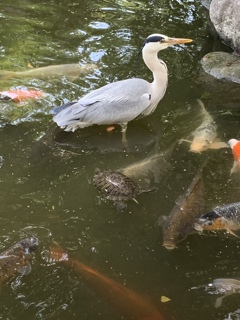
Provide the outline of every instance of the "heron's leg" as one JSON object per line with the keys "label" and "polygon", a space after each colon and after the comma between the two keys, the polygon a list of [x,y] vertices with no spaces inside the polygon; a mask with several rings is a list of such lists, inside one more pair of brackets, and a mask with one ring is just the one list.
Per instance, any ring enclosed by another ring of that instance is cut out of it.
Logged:
{"label": "heron's leg", "polygon": [[126,135],[127,127],[127,123],[123,123],[119,126],[121,126],[122,137],[122,141],[123,145],[127,148],[125,149],[128,149],[128,145]]}

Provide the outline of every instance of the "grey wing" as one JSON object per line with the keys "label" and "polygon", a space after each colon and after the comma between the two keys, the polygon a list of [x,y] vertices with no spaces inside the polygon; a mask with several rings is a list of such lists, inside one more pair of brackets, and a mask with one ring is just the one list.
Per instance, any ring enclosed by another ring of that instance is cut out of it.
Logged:
{"label": "grey wing", "polygon": [[109,84],[91,92],[70,106],[62,109],[55,115],[53,119],[58,125],[63,127],[76,122],[80,122],[92,124],[100,124],[123,123],[134,119],[148,108],[151,103],[150,84],[146,81],[142,79],[128,79]]}

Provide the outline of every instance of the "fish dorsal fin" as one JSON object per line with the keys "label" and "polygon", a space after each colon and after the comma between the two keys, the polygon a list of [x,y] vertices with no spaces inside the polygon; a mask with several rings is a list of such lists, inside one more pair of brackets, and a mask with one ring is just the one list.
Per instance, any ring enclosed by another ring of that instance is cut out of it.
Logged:
{"label": "fish dorsal fin", "polygon": [[202,177],[202,168],[200,168],[197,173],[193,179],[193,180],[190,185],[187,191],[186,196],[186,197],[190,197],[189,196],[193,191],[197,184],[201,181]]}
{"label": "fish dorsal fin", "polygon": [[28,275],[31,271],[32,269],[31,265],[29,261],[26,261],[24,266],[23,266],[17,270],[20,274],[24,275]]}
{"label": "fish dorsal fin", "polygon": [[184,205],[186,201],[187,195],[183,194],[185,195],[180,195],[175,202],[176,206],[177,205],[181,210]]}

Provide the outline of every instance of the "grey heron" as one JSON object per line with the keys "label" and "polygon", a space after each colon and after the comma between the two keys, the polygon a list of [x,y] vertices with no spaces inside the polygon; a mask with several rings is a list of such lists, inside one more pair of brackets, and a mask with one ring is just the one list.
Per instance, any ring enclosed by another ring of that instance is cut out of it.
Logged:
{"label": "grey heron", "polygon": [[193,39],[173,38],[160,34],[151,34],[144,42],[142,48],[142,53],[143,59],[146,65],[153,73],[153,82],[150,83],[144,79],[136,78],[122,80],[111,83],[92,91],[79,99],[78,101],[72,102],[52,109],[51,112],[54,113],[53,121],[66,131],[74,131],[78,128],[82,128],[96,124],[101,125],[117,124],[121,126],[122,140],[125,146],[127,143],[126,137],[127,123],[140,116],[146,116],[152,113],[156,108],[159,102],[163,97],[167,88],[168,76],[167,67],[163,60],[158,59],[158,52],[171,46],[177,44],[189,43]]}

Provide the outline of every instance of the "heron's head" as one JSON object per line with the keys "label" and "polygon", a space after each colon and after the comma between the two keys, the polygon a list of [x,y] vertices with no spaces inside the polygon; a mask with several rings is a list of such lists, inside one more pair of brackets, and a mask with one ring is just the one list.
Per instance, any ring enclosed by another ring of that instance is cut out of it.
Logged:
{"label": "heron's head", "polygon": [[178,38],[171,38],[167,36],[160,34],[150,34],[152,35],[148,36],[144,42],[142,49],[146,48],[153,51],[159,51],[168,48],[168,47],[173,45],[178,44],[188,43],[193,41],[192,39]]}

